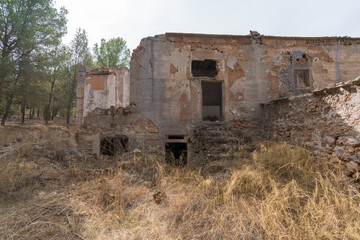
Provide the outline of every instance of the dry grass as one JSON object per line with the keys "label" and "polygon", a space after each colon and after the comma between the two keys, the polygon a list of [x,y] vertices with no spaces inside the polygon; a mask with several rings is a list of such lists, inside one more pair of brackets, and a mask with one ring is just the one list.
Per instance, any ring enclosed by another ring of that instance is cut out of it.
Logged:
{"label": "dry grass", "polygon": [[[79,207],[80,211],[88,215],[88,220],[84,223],[85,229],[83,237],[90,239],[358,239],[360,235],[360,197],[357,185],[349,181],[339,169],[313,157],[305,150],[299,147],[293,147],[285,143],[270,143],[263,146],[253,154],[252,159],[238,159],[225,170],[225,174],[203,175],[201,167],[190,166],[183,168],[173,168],[152,157],[140,156],[127,160],[123,160],[120,165],[123,169],[114,176],[101,177],[80,186],[83,192],[73,199],[71,204]],[[160,199],[153,199],[160,195]]]}
{"label": "dry grass", "polygon": [[36,163],[32,162],[18,162],[14,161],[4,165],[0,166],[0,195],[3,201],[9,199],[15,199],[13,198],[22,199],[26,199],[32,187],[36,187],[33,183],[34,178],[38,177],[38,170],[37,172],[38,167]]}
{"label": "dry grass", "polygon": [[[100,170],[89,175],[85,168],[91,168],[93,163],[68,161],[63,164],[54,165],[66,180],[58,176],[59,180],[37,187],[37,192],[27,199],[13,203],[8,202],[0,208],[0,237],[7,239],[192,239],[360,239],[360,197],[359,186],[344,175],[341,169],[329,164],[327,159],[317,159],[309,154],[304,148],[291,146],[285,143],[267,143],[262,145],[249,157],[206,163],[200,161],[189,163],[186,167],[178,168],[167,165],[158,157],[132,153],[124,156],[113,166],[111,171]],[[44,165],[35,160],[29,161],[23,160],[22,164],[11,161],[0,172],[0,180],[11,179],[12,183],[6,184],[1,181],[3,192],[15,194],[33,178],[34,172],[41,170]],[[57,163],[63,163],[57,155],[48,155]],[[28,154],[20,154],[18,159],[26,159]],[[35,155],[29,150],[30,156]]]}

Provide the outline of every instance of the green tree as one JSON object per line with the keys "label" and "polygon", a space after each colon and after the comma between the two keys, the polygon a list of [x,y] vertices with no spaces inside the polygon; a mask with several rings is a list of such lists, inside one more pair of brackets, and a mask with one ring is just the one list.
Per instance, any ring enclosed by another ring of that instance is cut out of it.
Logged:
{"label": "green tree", "polygon": [[[66,33],[66,17],[67,11],[62,7],[59,12],[55,7],[52,0],[0,0],[0,105],[6,106],[1,124],[4,125],[8,116],[13,100],[21,93],[24,99],[26,99],[25,91],[19,91],[19,85],[22,86],[23,90],[28,88],[33,80],[33,75],[38,68],[35,55],[44,48],[52,47],[59,44],[62,36]],[[1,104],[5,98],[7,104]],[[25,106],[26,100],[21,105]]]}
{"label": "green tree", "polygon": [[61,92],[63,83],[65,82],[66,70],[67,65],[70,59],[70,50],[65,46],[59,46],[48,53],[49,57],[50,56],[48,64],[44,82],[46,87],[44,91],[47,95],[47,101],[44,108],[44,120],[46,125],[51,118],[52,120],[61,106],[58,105],[56,100],[61,97]]}
{"label": "green tree", "polygon": [[76,94],[76,88],[78,73],[78,67],[85,64],[90,63],[91,65],[92,61],[90,51],[88,44],[88,40],[86,31],[79,28],[76,33],[75,37],[71,43],[71,49],[72,55],[69,68],[68,69],[67,105],[66,120],[67,124],[71,123],[70,122],[71,111],[73,107]]}
{"label": "green tree", "polygon": [[[26,86],[32,78],[34,70],[34,63],[30,58],[26,57],[23,59],[19,60],[19,64],[16,70],[9,78],[12,78],[11,85],[10,83],[4,91],[5,93],[6,106],[1,122],[1,125],[5,125],[5,124],[10,113],[11,107],[15,99],[20,103],[23,102],[19,99],[23,99],[26,94],[27,90]],[[23,107],[23,104],[20,105]],[[23,109],[20,110],[23,111]]]}
{"label": "green tree", "polygon": [[127,48],[125,40],[119,37],[115,38],[113,38],[107,41],[105,39],[101,39],[100,48],[97,43],[95,44],[93,49],[96,59],[96,65],[98,66],[109,67],[119,68],[117,67],[124,66],[129,67],[130,59],[130,50]]}

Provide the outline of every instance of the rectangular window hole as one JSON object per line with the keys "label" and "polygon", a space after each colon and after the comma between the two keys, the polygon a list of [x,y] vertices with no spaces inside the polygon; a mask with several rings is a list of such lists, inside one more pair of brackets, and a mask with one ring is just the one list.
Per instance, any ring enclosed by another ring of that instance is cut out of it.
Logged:
{"label": "rectangular window hole", "polygon": [[101,137],[100,142],[100,154],[102,155],[113,156],[118,153],[128,152],[129,148],[129,139],[127,136],[123,135],[112,134],[111,136],[107,136]]}
{"label": "rectangular window hole", "polygon": [[170,163],[176,166],[185,166],[187,163],[187,143],[175,143],[169,142],[165,144],[165,161],[168,163]]}
{"label": "rectangular window hole", "polygon": [[295,70],[294,71],[294,77],[296,88],[305,88],[310,87],[309,74],[309,70],[305,69],[297,69]]}
{"label": "rectangular window hole", "polygon": [[192,61],[191,70],[193,78],[194,77],[214,77],[218,75],[217,66],[216,61],[207,59],[203,61],[195,60]]}
{"label": "rectangular window hole", "polygon": [[183,135],[168,135],[168,139],[171,140],[182,140],[186,137]]}

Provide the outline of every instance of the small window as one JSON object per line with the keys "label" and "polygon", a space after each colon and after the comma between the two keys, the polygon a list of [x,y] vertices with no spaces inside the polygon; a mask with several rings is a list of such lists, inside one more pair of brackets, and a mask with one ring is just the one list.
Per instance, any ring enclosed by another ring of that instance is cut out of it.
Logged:
{"label": "small window", "polygon": [[303,70],[294,70],[294,77],[296,88],[305,88],[310,87],[309,76],[309,70],[305,69],[307,70],[301,69]]}
{"label": "small window", "polygon": [[187,143],[171,142],[169,142],[165,144],[165,159],[167,163],[170,163],[176,166],[183,166],[187,164]]}
{"label": "small window", "polygon": [[207,59],[203,61],[194,60],[193,59],[191,69],[193,78],[194,77],[213,77],[217,76],[218,73],[217,68],[216,61]]}
{"label": "small window", "polygon": [[185,136],[183,135],[168,135],[168,139],[171,140],[183,140]]}
{"label": "small window", "polygon": [[129,140],[127,136],[123,135],[115,135],[117,134],[109,136],[105,136],[100,139],[100,154],[102,155],[113,156],[118,153],[120,153],[127,152],[129,147]]}

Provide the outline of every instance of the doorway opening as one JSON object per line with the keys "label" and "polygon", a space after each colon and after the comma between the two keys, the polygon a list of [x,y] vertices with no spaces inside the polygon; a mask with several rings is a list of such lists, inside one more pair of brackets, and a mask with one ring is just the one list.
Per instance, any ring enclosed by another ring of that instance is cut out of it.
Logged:
{"label": "doorway opening", "polygon": [[100,154],[102,155],[113,156],[117,153],[120,153],[127,152],[129,148],[129,139],[127,136],[123,135],[112,134],[109,136],[105,136],[101,137],[100,142]]}
{"label": "doorway opening", "polygon": [[203,121],[221,121],[222,111],[222,82],[212,82],[202,81],[201,85],[202,89],[202,115]]}
{"label": "doorway opening", "polygon": [[170,163],[176,166],[185,166],[187,163],[187,143],[181,142],[167,142],[165,145],[165,159],[167,163]]}

